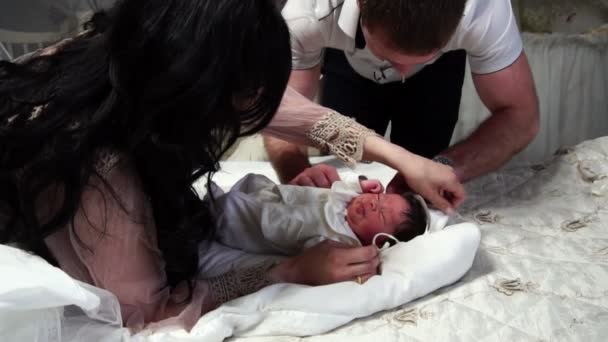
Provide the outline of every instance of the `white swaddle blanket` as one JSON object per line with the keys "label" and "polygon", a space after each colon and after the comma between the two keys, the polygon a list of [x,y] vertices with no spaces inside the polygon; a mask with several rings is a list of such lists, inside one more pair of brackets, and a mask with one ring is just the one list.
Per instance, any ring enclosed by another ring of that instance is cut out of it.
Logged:
{"label": "white swaddle blanket", "polygon": [[472,265],[480,240],[480,232],[476,225],[469,223],[460,223],[439,231],[419,236],[406,243],[399,243],[381,252],[382,262],[382,274],[374,277],[361,286],[355,282],[344,282],[331,285],[314,287],[291,284],[278,284],[265,288],[258,292],[232,301],[203,316],[192,330],[190,336],[206,341],[220,341],[231,336],[307,336],[327,332],[358,318],[400,306],[456,281],[464,275]]}

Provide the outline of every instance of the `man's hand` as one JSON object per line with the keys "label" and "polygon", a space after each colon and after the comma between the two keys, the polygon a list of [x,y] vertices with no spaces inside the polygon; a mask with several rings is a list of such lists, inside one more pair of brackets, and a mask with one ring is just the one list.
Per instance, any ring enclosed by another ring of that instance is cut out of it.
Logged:
{"label": "man's hand", "polygon": [[333,182],[340,180],[337,170],[333,167],[329,165],[323,164],[318,164],[307,168],[289,182],[292,185],[307,186],[325,188],[330,188]]}

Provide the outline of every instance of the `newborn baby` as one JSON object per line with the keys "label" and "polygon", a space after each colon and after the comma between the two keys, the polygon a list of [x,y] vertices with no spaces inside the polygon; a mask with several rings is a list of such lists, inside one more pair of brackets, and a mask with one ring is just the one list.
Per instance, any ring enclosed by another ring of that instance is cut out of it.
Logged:
{"label": "newborn baby", "polygon": [[[421,203],[422,199],[412,193],[396,194],[383,194],[382,184],[377,180],[370,180],[362,179],[359,184],[363,193],[359,194],[351,199],[346,208],[345,220],[362,245],[370,245],[377,234],[384,233],[393,236],[399,240],[405,242],[425,232],[427,224],[425,209]],[[379,237],[378,241],[383,241],[385,237]]]}
{"label": "newborn baby", "polygon": [[[384,194],[382,185],[379,181],[350,176],[344,181],[335,182],[330,189],[284,185],[278,185],[264,176],[250,174],[241,179],[228,193],[224,193],[212,184],[212,194],[214,199],[206,198],[216,217],[218,240],[225,245],[254,253],[293,255],[326,239],[330,239],[352,245],[370,245],[377,234],[382,233],[391,235],[401,241],[407,241],[426,232],[429,220],[428,210],[420,197],[411,193],[400,194]],[[376,243],[381,244],[386,240],[385,236],[378,236]]]}

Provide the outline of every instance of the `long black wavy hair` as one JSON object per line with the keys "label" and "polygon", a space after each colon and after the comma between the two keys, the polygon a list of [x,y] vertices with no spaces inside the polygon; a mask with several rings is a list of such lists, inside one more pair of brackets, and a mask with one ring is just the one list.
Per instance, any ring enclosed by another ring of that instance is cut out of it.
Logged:
{"label": "long black wavy hair", "polygon": [[[197,272],[199,243],[213,234],[213,218],[192,187],[194,180],[217,171],[221,155],[240,137],[259,131],[269,123],[278,107],[287,83],[291,65],[288,30],[273,0],[120,0],[108,13],[96,13],[84,33],[59,46],[54,54],[34,56],[21,63],[0,62],[0,243],[12,243],[54,262],[43,239],[58,229],[72,224],[85,186],[92,176],[101,177],[94,166],[99,151],[107,149],[118,152],[131,160],[152,206],[160,249],[163,253],[170,286],[192,278]],[[55,186],[62,188],[61,206],[50,219],[39,222],[36,205],[45,189]]]}

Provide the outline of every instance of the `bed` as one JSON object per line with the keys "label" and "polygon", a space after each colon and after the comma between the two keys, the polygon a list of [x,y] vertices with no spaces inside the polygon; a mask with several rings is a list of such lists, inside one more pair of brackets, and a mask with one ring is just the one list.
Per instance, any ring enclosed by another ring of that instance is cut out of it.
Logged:
{"label": "bed", "polygon": [[[606,341],[608,331],[608,136],[583,143],[575,147],[558,150],[555,156],[543,163],[517,167],[491,174],[467,185],[469,199],[459,212],[463,217],[478,224],[482,232],[481,246],[471,270],[457,283],[397,309],[360,319],[324,335],[304,338],[288,337],[236,338],[232,341],[331,341],[338,340],[361,341],[415,341],[419,340],[456,341]],[[384,179],[391,174],[388,170],[372,165],[363,165],[360,171],[370,173],[372,169]],[[227,163],[226,171],[231,175],[242,169],[243,163]],[[256,167],[264,168],[263,164],[255,163]]]}
{"label": "bed", "polygon": [[[377,313],[316,336],[257,336],[255,325],[233,330],[238,334],[229,341],[367,341],[371,340],[396,341],[438,340],[445,341],[554,341],[604,341],[608,335],[608,162],[608,136],[558,150],[554,157],[542,163],[506,169],[486,176],[467,185],[469,198],[459,211],[463,218],[477,224],[481,231],[481,244],[471,268],[462,279],[429,295],[391,310]],[[31,265],[31,259],[14,258],[21,277],[51,273],[29,287],[38,290],[27,292],[31,306],[18,308],[11,307],[5,281],[0,286],[0,335],[17,336],[18,340],[51,341],[79,341],[84,336],[96,336],[96,341],[195,341],[206,335],[209,325],[197,325],[190,334],[180,329],[146,332],[133,336],[120,327],[112,296],[100,290],[62,278],[59,270],[48,270],[40,259],[35,267]],[[226,190],[246,172],[254,172],[276,177],[266,162],[225,162],[215,181]],[[361,164],[356,171],[387,181],[394,171],[377,164]],[[5,276],[10,266],[0,252],[0,270]],[[49,289],[50,283],[63,284],[59,289]],[[323,158],[324,162],[337,163],[331,159]]]}

